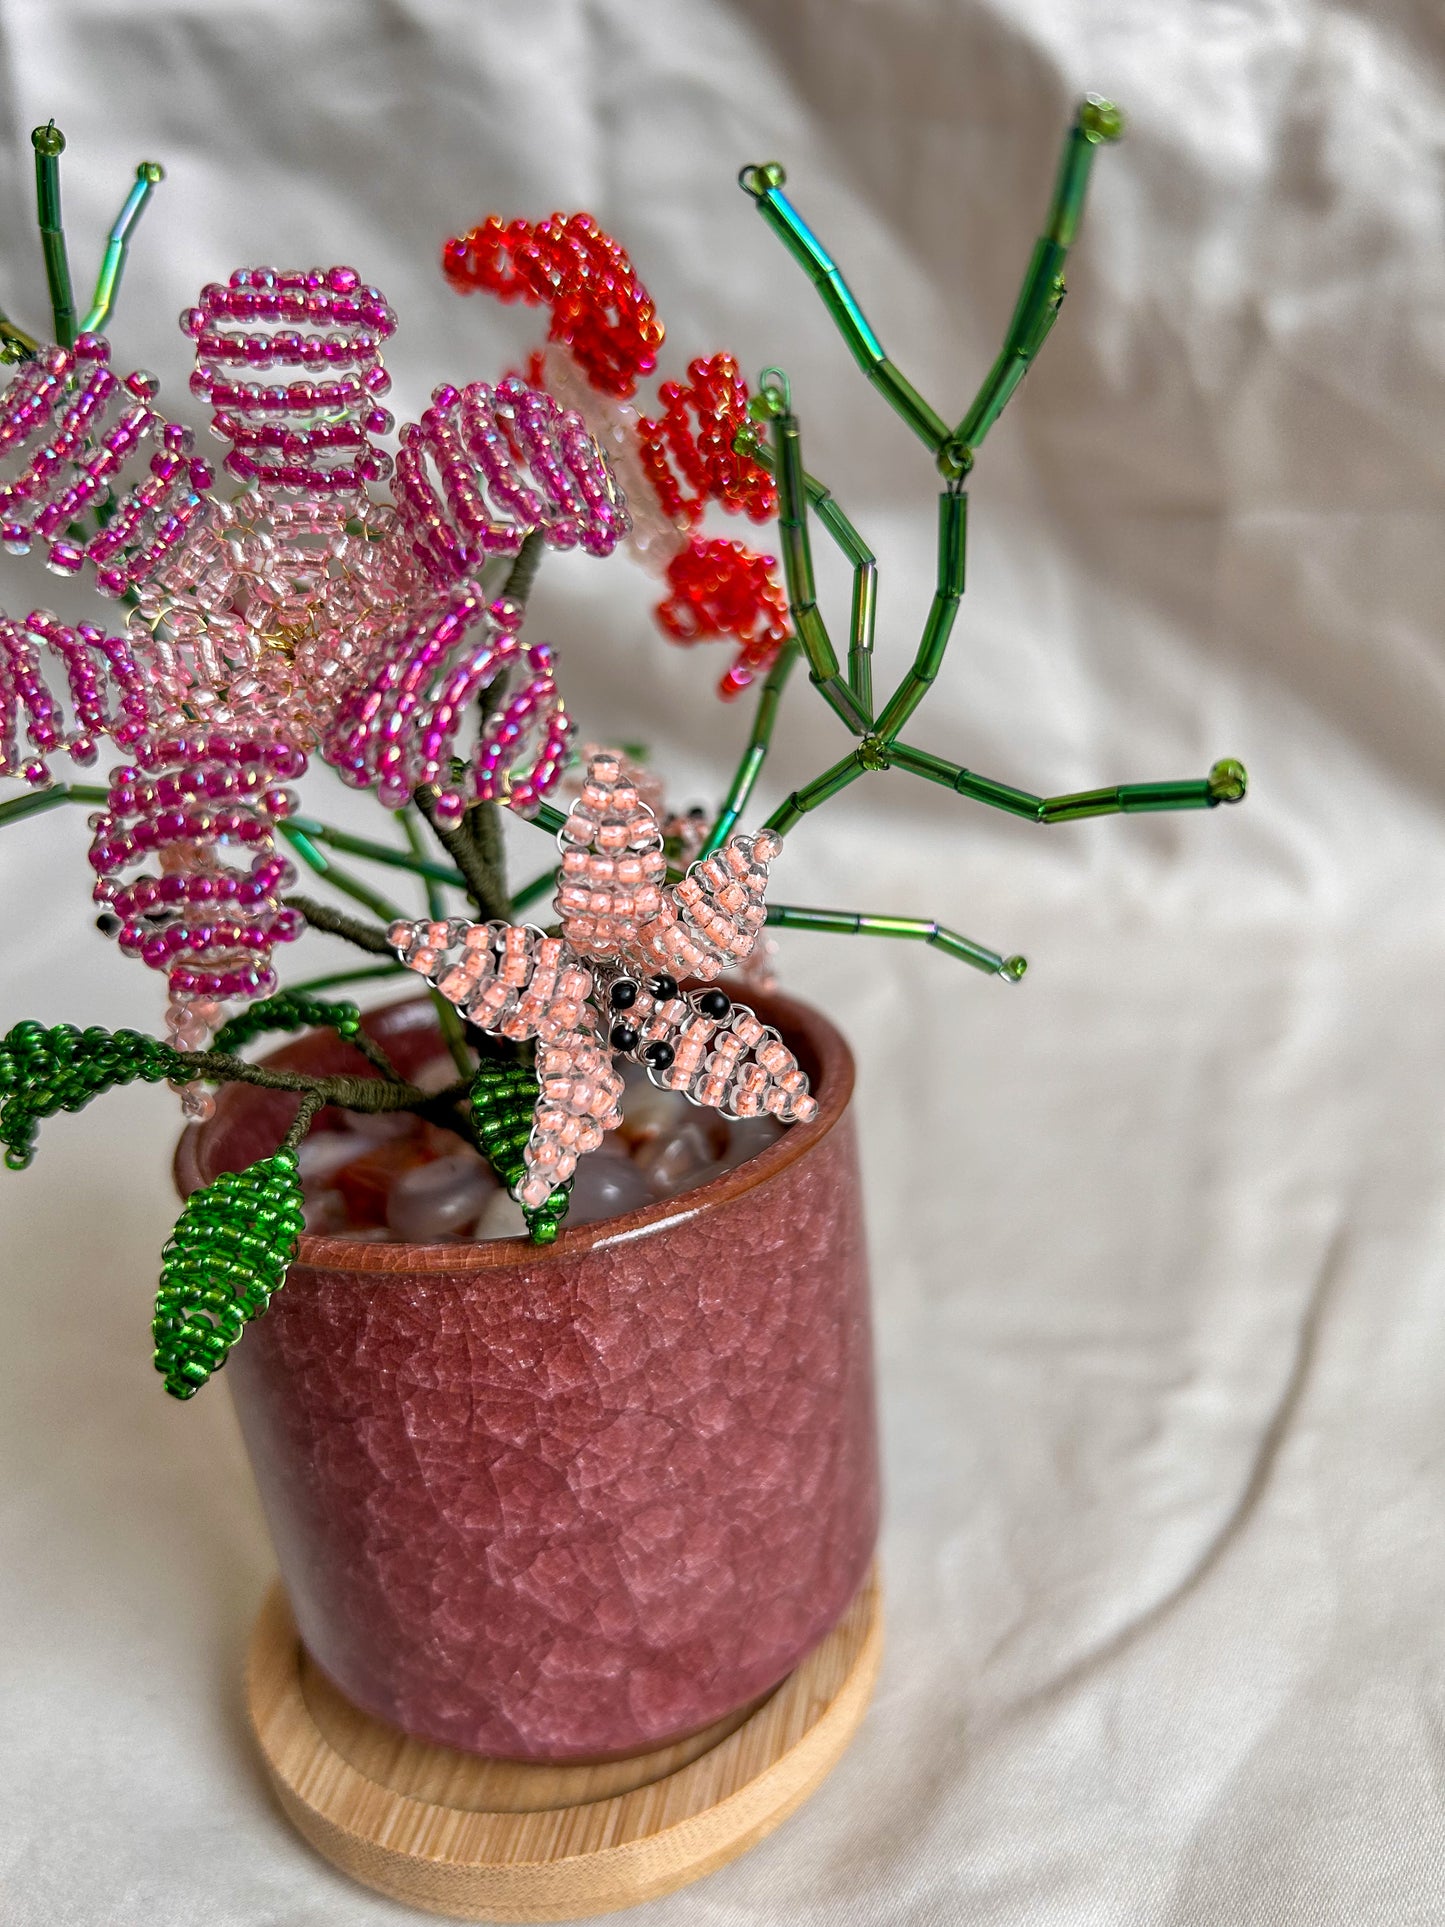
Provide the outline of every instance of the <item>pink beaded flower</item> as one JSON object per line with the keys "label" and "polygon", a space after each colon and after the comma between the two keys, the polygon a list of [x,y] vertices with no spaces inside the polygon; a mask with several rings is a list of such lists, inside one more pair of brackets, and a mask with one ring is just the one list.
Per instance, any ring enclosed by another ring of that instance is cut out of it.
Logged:
{"label": "pink beaded flower", "polygon": [[770,831],[735,836],[669,888],[659,824],[618,753],[596,752],[558,840],[562,858],[555,902],[562,934],[502,923],[399,921],[387,933],[400,956],[483,1031],[516,1040],[537,1039],[537,1103],[516,1198],[527,1209],[539,1209],[620,1119],[621,1080],[613,1054],[643,1066],[654,1084],[736,1117],[772,1114],[784,1122],[805,1121],[817,1113],[806,1075],[776,1032],[717,987],[683,991],[678,979],[712,981],[749,957],[764,923],[768,868],[782,844]]}
{"label": "pink beaded flower", "polygon": [[[271,947],[300,934],[300,919],[279,900],[293,876],[272,835],[313,750],[395,808],[423,784],[436,787],[439,819],[456,822],[471,801],[503,800],[526,813],[557,781],[569,727],[547,644],[521,638],[519,606],[481,586],[488,562],[517,555],[527,536],[605,556],[628,533],[628,512],[606,460],[578,417],[520,381],[438,388],[420,421],[404,426],[395,463],[376,439],[392,428],[381,348],[396,324],[385,299],[348,267],[303,271],[243,270],[205,289],[180,323],[196,345],[191,390],[206,401],[240,494],[222,499],[187,430],[155,412],[153,376],[112,374],[106,341],[86,334],[71,349],[47,348],[0,392],[0,541],[14,554],[41,545],[53,570],[71,576],[89,567],[100,594],[133,601],[124,637],[36,612],[21,623],[0,617],[0,772],[44,784],[53,752],[92,761],[101,735],[130,751],[92,828],[96,899],[114,911],[120,947],[168,974],[172,1040],[187,1048],[204,1043],[227,1000],[272,990]],[[494,692],[463,783],[453,778],[473,696]],[[63,671],[74,719],[68,721],[42,670],[47,659]],[[393,501],[377,502],[368,491],[394,471]],[[87,512],[105,508],[104,521],[83,540]]]}

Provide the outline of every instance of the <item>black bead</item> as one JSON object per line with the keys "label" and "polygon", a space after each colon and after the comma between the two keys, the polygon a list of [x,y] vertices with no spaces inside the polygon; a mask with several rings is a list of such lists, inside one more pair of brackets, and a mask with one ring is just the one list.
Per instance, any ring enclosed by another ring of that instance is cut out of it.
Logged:
{"label": "black bead", "polygon": [[655,1041],[647,1046],[643,1053],[645,1060],[657,1071],[664,1071],[673,1063],[675,1053],[669,1045],[661,1041]]}
{"label": "black bead", "polygon": [[109,911],[96,916],[95,926],[101,933],[107,936],[112,936],[120,929],[121,919]]}
{"label": "black bead", "polygon": [[670,974],[663,972],[657,974],[648,980],[648,989],[660,1003],[676,997],[678,990],[677,982]]}
{"label": "black bead", "polygon": [[609,1002],[612,1008],[625,1011],[634,1004],[638,995],[638,985],[630,979],[620,978],[613,983],[609,992]]}
{"label": "black bead", "polygon": [[697,999],[697,1008],[703,1015],[720,1022],[729,1015],[732,1007],[730,998],[721,989],[713,988],[701,994]]}
{"label": "black bead", "polygon": [[635,1025],[625,1022],[618,1022],[611,1028],[609,1041],[614,1050],[625,1053],[633,1051],[639,1041],[640,1033]]}

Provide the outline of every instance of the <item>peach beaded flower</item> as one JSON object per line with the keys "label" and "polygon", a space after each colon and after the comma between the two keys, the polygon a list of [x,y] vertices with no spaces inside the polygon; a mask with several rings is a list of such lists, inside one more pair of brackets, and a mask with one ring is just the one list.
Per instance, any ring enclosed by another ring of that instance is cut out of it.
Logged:
{"label": "peach beaded flower", "polygon": [[387,933],[400,956],[483,1031],[518,1041],[537,1039],[537,1103],[515,1195],[525,1208],[538,1210],[619,1121],[622,1081],[613,1054],[644,1067],[652,1083],[733,1116],[805,1121],[817,1113],[806,1076],[778,1034],[718,987],[682,990],[680,977],[708,984],[749,957],[764,923],[768,868],[783,846],[772,832],[734,836],[670,887],[657,818],[619,753],[597,751],[558,838],[562,858],[555,900],[561,934],[498,922],[397,921]]}

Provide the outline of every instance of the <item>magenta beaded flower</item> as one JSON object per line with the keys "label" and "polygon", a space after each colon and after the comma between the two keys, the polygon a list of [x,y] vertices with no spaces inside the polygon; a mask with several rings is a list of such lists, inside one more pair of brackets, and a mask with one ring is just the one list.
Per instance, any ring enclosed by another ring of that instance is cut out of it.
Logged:
{"label": "magenta beaded flower", "polygon": [[659,823],[621,755],[601,750],[592,756],[582,788],[558,837],[562,858],[555,900],[561,935],[496,921],[398,921],[387,933],[399,955],[482,1030],[518,1041],[536,1038],[538,1095],[515,1197],[526,1209],[539,1210],[620,1120],[621,1081],[612,1054],[644,1066],[652,1083],[737,1117],[773,1115],[783,1122],[805,1121],[817,1113],[806,1075],[776,1032],[717,987],[684,992],[678,979],[712,981],[750,956],[764,923],[768,869],[782,842],[769,831],[733,836],[669,888]]}
{"label": "magenta beaded flower", "polygon": [[[207,402],[239,493],[221,496],[187,429],[156,412],[154,377],[112,374],[106,341],[90,334],[29,361],[0,396],[0,541],[15,554],[39,545],[57,573],[91,572],[99,593],[132,601],[124,637],[36,612],[20,623],[0,618],[0,772],[44,784],[55,751],[92,761],[102,735],[130,752],[94,825],[95,897],[116,915],[120,946],[168,974],[172,1040],[196,1048],[214,1028],[225,1000],[272,990],[271,947],[300,934],[301,920],[279,900],[292,877],[272,829],[295,805],[288,788],[314,751],[393,808],[430,785],[440,822],[457,822],[471,801],[501,800],[525,814],[557,781],[569,727],[547,644],[522,638],[520,607],[482,582],[492,559],[515,557],[528,536],[606,556],[628,531],[627,509],[606,460],[578,417],[518,380],[438,388],[420,421],[403,426],[395,461],[378,440],[393,427],[381,350],[396,324],[382,295],[347,267],[305,271],[243,270],[205,289],[180,324],[196,345],[191,390]],[[463,780],[456,773],[473,697],[492,696]],[[64,673],[74,719],[68,722],[41,669],[47,658]],[[369,491],[395,473],[391,502]],[[84,540],[85,517],[100,508],[104,521]]]}

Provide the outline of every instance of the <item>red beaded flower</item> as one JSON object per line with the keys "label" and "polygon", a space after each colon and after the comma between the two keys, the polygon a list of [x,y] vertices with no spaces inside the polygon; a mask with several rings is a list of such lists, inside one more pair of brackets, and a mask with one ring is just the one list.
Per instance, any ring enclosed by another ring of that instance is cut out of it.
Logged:
{"label": "red beaded flower", "polygon": [[535,225],[491,215],[467,234],[445,242],[443,270],[453,288],[550,307],[549,345],[529,358],[528,377],[584,418],[613,463],[632,513],[632,552],[669,586],[655,613],[666,635],[680,643],[728,637],[740,645],[735,660],[719,683],[719,694],[730,699],[770,667],[789,634],[785,597],[774,577],[775,558],[703,534],[700,525],[709,502],[762,523],[776,513],[775,485],[760,464],[734,450],[735,439],[748,420],[748,390],[734,359],[724,352],[690,363],[686,380],[661,383],[652,415],[632,403],[641,376],[652,372],[665,331],[626,253],[588,214],[558,215]]}

